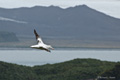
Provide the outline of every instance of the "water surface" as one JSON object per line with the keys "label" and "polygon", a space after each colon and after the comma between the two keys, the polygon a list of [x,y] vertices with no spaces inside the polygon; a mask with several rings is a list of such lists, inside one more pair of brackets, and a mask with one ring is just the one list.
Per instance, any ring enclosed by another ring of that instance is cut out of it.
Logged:
{"label": "water surface", "polygon": [[99,59],[105,61],[112,61],[116,62],[120,61],[120,50],[55,50],[50,53],[45,51],[37,50],[0,50],[0,61],[11,62],[9,63],[14,63],[22,65],[32,66],[37,65],[41,65],[49,63],[50,64],[62,62],[67,61],[78,58],[90,58]]}

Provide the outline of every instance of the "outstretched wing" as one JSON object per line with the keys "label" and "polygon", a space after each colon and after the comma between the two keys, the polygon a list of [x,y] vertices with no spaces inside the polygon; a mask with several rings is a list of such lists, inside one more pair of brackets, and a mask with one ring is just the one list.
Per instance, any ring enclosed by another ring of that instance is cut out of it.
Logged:
{"label": "outstretched wing", "polygon": [[36,39],[38,43],[43,43],[42,39],[40,37],[37,33],[35,29],[34,28],[34,33],[36,37]]}
{"label": "outstretched wing", "polygon": [[44,50],[48,52],[52,52],[48,49],[43,47],[41,47],[38,49]]}

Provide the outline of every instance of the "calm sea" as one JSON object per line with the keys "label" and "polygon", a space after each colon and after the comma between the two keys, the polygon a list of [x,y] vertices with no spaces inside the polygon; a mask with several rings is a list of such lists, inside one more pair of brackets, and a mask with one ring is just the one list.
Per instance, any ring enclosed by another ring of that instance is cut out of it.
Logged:
{"label": "calm sea", "polygon": [[1,49],[0,52],[0,61],[8,62],[22,65],[32,66],[36,65],[51,64],[67,61],[78,58],[88,58],[99,59],[103,61],[111,61],[116,62],[120,61],[120,50],[101,50],[103,49],[99,50],[93,49],[89,50],[85,49],[71,49],[61,50],[63,49],[59,50],[61,49],[54,50],[50,53],[48,52],[34,49],[30,50],[32,49],[9,49],[11,50],[5,49]]}

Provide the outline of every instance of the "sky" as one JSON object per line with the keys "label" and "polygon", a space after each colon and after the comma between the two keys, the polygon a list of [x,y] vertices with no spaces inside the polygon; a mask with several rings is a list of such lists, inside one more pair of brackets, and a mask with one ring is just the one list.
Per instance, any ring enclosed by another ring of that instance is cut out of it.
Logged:
{"label": "sky", "polygon": [[52,5],[62,7],[60,8],[64,8],[73,7],[78,5],[82,5],[84,4],[90,7],[106,14],[120,19],[120,0],[0,0],[0,7],[3,8],[13,8],[26,7],[41,6],[48,6]]}

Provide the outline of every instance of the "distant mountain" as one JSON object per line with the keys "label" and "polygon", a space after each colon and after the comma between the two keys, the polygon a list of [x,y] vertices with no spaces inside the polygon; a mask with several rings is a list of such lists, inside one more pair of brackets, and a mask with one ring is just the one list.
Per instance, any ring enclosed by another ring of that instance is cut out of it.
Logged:
{"label": "distant mountain", "polygon": [[6,32],[0,31],[0,42],[18,42],[19,41],[15,34],[11,32]]}
{"label": "distant mountain", "polygon": [[[0,18],[0,29],[6,31],[10,31],[14,32],[18,35],[32,35],[33,37],[33,29],[36,28],[40,35],[45,36],[53,37],[58,38],[79,38],[85,40],[116,40],[120,41],[120,19],[114,18],[105,14],[90,8],[89,7],[85,5],[81,5],[81,6],[72,7],[65,9],[53,6],[45,7],[37,6],[29,8],[23,7],[22,8],[8,9],[0,8],[0,17],[4,18],[8,18],[10,20],[1,20]],[[26,22],[24,23],[20,23],[20,22]],[[16,21],[21,21],[19,22]]]}

